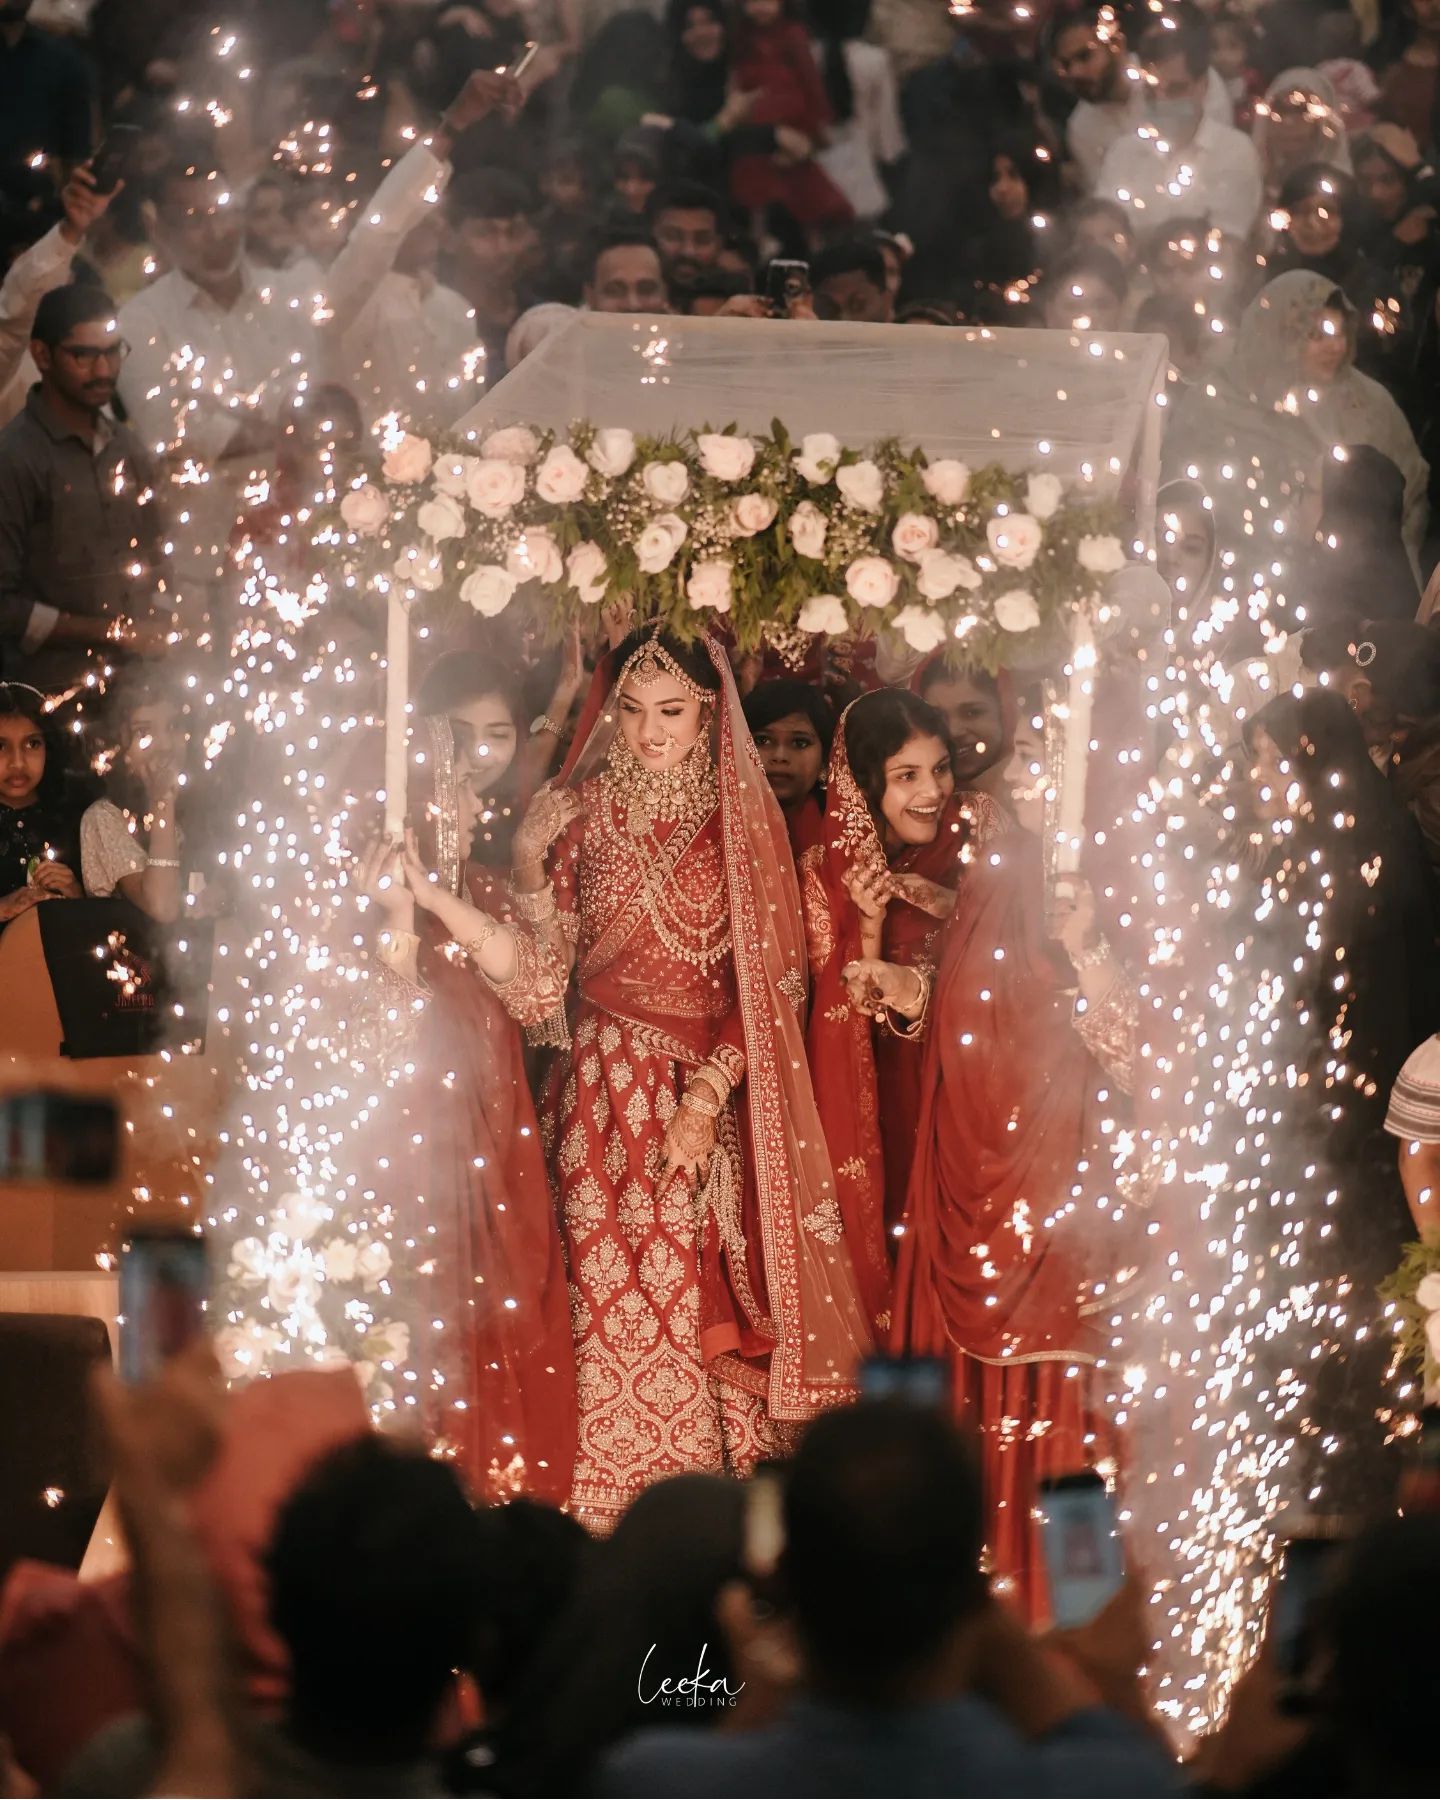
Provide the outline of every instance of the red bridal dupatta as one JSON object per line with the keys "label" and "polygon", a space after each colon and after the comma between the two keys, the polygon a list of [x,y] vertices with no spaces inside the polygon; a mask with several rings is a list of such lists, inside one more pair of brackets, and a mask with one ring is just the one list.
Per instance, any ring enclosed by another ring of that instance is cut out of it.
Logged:
{"label": "red bridal dupatta", "polygon": [[[412,1103],[423,1138],[405,1172],[426,1201],[438,1278],[450,1298],[444,1332],[437,1334],[433,1355],[454,1384],[437,1429],[457,1450],[476,1497],[492,1502],[520,1492],[561,1505],[570,1492],[577,1431],[575,1377],[564,1261],[535,1110],[525,1073],[520,1032],[495,995],[429,912],[417,912],[420,976],[431,997],[419,1025]],[[427,859],[453,893],[465,888],[475,905],[499,919],[508,920],[508,890],[488,872],[465,863],[458,837],[453,736],[448,719],[422,720],[415,739],[424,748],[411,764],[409,799]]]}
{"label": "red bridal dupatta", "polygon": [[[759,761],[724,649],[708,636],[702,639],[721,685],[710,731],[719,791],[720,828],[746,1074],[735,1098],[745,1114],[750,1165],[743,1184],[742,1228],[760,1279],[756,1294],[766,1308],[770,1349],[765,1370],[766,1406],[772,1419],[797,1421],[853,1397],[856,1366],[872,1346],[873,1333],[862,1303],[805,1055],[805,953],[799,894],[784,816]],[[561,782],[577,787],[602,771],[620,728],[615,692],[622,670],[613,652],[597,670]]]}
{"label": "red bridal dupatta", "polygon": [[[841,971],[861,955],[861,919],[843,881],[852,866],[887,861],[870,810],[852,772],[846,747],[847,708],[837,727],[829,767],[823,842],[802,857],[801,877],[813,987],[806,1049],[821,1119],[837,1179],[837,1194],[868,1314],[882,1336],[889,1326],[891,1279],[888,1233],[903,1209],[919,1109],[920,1039],[895,1036],[851,1007]],[[933,843],[906,849],[890,867],[893,874],[918,876],[952,890],[959,888],[972,847],[1000,829],[1000,812],[986,796],[966,792],[951,795]],[[906,966],[929,963],[943,922],[897,896],[887,910],[882,939],[883,960]]]}
{"label": "red bridal dupatta", "polygon": [[947,1355],[956,1366],[956,1399],[982,1431],[992,1560],[1034,1612],[1043,1589],[1030,1512],[1039,1478],[1097,1462],[1102,1431],[1084,1375],[1103,1346],[1083,1307],[1088,1284],[1106,1260],[1106,1243],[1086,1245],[1094,1209],[1076,1207],[1091,1162],[1099,1178],[1109,1166],[1101,1120],[1116,1108],[1116,1088],[1073,1026],[1065,959],[1045,935],[1042,857],[1038,839],[1016,830],[992,847],[968,875],[947,934],[931,1005],[917,1143],[896,1276],[892,1349],[900,1355]]}

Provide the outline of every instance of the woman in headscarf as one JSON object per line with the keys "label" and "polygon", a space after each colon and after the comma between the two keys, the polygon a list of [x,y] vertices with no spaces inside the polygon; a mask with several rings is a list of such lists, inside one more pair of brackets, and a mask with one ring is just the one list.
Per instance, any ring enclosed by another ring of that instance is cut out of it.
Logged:
{"label": "woman in headscarf", "polygon": [[818,153],[819,164],[849,201],[859,222],[876,222],[887,210],[891,200],[881,172],[898,163],[907,148],[900,119],[895,74],[889,56],[881,47],[865,40],[871,9],[870,0],[812,0],[810,15],[824,82],[833,117],[829,143]]}
{"label": "woman in headscarf", "polygon": [[969,863],[1004,825],[994,801],[979,792],[956,793],[952,747],[943,717],[928,703],[903,690],[883,689],[855,700],[842,717],[831,753],[823,842],[805,853],[800,870],[813,988],[806,1047],[846,1224],[872,1318],[885,1318],[889,1302],[888,1232],[899,1222],[914,1153],[922,1043],[918,1027],[889,1008],[872,1013],[853,1004],[846,973],[859,961],[881,961],[905,974],[915,992],[927,983],[939,938]]}
{"label": "woman in headscarf", "polygon": [[1232,361],[1211,385],[1191,390],[1178,410],[1164,445],[1166,469],[1201,480],[1214,501],[1221,549],[1236,551],[1241,575],[1267,570],[1286,532],[1285,543],[1305,542],[1302,497],[1318,478],[1321,459],[1337,446],[1371,445],[1394,462],[1404,478],[1404,539],[1413,564],[1428,520],[1427,466],[1403,413],[1386,391],[1354,367],[1357,319],[1354,307],[1326,277],[1298,269],[1268,282],[1242,314]]}
{"label": "woman in headscarf", "polygon": [[427,1424],[435,1437],[453,1448],[475,1496],[490,1503],[520,1492],[559,1505],[569,1497],[575,1456],[576,1394],[565,1270],[519,1031],[491,989],[456,949],[435,910],[434,894],[508,921],[515,907],[503,878],[470,861],[470,842],[480,815],[479,783],[488,793],[515,754],[514,703],[497,692],[494,711],[511,725],[479,744],[440,714],[421,719],[412,742],[407,800],[417,849],[436,879],[421,908],[401,877],[399,845],[374,844],[358,877],[386,921],[376,952],[401,1017],[420,1005],[404,1103],[417,1130],[403,1164],[406,1191],[424,1210],[427,1254],[449,1296],[429,1353],[446,1378]]}
{"label": "woman in headscarf", "polygon": [[1380,123],[1354,142],[1356,182],[1371,216],[1360,240],[1367,264],[1363,284],[1348,289],[1364,315],[1382,317],[1385,329],[1365,332],[1359,350],[1360,367],[1387,386],[1404,407],[1421,443],[1428,448],[1437,370],[1436,299],[1440,284],[1440,183],[1411,135],[1396,124]]}
{"label": "woman in headscarf", "polygon": [[1292,169],[1280,188],[1274,218],[1277,222],[1276,239],[1265,261],[1270,278],[1299,268],[1323,275],[1350,294],[1349,284],[1362,267],[1356,194],[1353,179],[1327,163],[1311,163]]}
{"label": "woman in headscarf", "polygon": [[799,899],[783,814],[757,761],[725,650],[708,636],[688,645],[647,626],[632,633],[599,668],[559,787],[542,791],[516,838],[515,907],[526,923],[509,925],[433,886],[415,855],[407,856],[407,880],[518,1019],[566,1052],[553,1063],[540,1111],[557,1194],[569,1273],[579,1396],[579,1448],[570,1508],[591,1530],[607,1531],[643,1486],[680,1471],[744,1473],[785,1446],[793,1424],[850,1395],[856,1361],[870,1345],[804,1055],[805,958]]}
{"label": "woman in headscarf", "polygon": [[[966,873],[929,995],[917,1138],[896,1271],[892,1352],[944,1358],[951,1364],[956,1410],[980,1431],[990,1565],[1033,1619],[1043,1614],[1045,1588],[1035,1512],[1041,1479],[1102,1464],[1112,1447],[1094,1371],[1106,1338],[1085,1307],[1092,1285],[1110,1273],[1103,1251],[1085,1240],[1104,1168],[1107,1132],[1130,1086],[1136,1016],[1134,992],[1096,922],[1093,896],[1084,881],[1047,913],[1041,846],[1046,778],[1043,730],[1023,714],[1010,767],[1016,822]],[[881,1001],[907,1003],[896,974],[877,964],[865,972]]]}
{"label": "woman in headscarf", "polygon": [[[1058,200],[1058,178],[1053,161],[1034,138],[1023,133],[1008,133],[997,139],[989,152],[984,222],[979,232],[968,240],[964,254],[965,271],[980,295],[993,303],[997,320],[1029,304],[1046,264],[1056,248],[1047,212]],[[1025,322],[1023,315],[1010,322]]]}
{"label": "woman in headscarf", "polygon": [[1251,136],[1261,164],[1266,204],[1274,205],[1288,176],[1299,168],[1319,162],[1349,174],[1351,167],[1350,151],[1333,84],[1318,69],[1299,67],[1285,70],[1274,79],[1256,108]]}

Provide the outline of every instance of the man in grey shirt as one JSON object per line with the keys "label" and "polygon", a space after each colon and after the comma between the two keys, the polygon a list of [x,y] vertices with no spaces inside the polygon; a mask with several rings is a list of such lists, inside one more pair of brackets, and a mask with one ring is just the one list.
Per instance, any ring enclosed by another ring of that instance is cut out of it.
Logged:
{"label": "man in grey shirt", "polygon": [[40,375],[19,415],[0,431],[0,668],[5,676],[56,693],[83,681],[87,660],[104,647],[126,645],[143,653],[164,646],[170,597],[164,591],[161,525],[151,462],[134,433],[105,415],[125,353],[111,299],[96,287],[71,285],[46,293],[36,314],[30,351]]}

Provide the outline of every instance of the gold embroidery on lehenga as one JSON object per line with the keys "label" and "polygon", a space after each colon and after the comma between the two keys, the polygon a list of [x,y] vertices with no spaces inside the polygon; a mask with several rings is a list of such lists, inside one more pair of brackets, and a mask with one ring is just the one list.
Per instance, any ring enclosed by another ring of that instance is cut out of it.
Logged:
{"label": "gold embroidery on lehenga", "polygon": [[838,1204],[833,1198],[827,1197],[802,1219],[803,1227],[820,1242],[831,1245],[841,1242],[844,1234],[843,1221]]}

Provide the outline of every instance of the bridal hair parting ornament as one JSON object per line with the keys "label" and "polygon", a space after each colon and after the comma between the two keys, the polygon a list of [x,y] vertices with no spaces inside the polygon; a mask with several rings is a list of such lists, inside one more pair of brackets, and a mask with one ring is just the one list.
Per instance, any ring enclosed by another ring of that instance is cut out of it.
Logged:
{"label": "bridal hair parting ornament", "polygon": [[659,627],[634,652],[621,670],[618,686],[628,680],[638,687],[649,687],[667,675],[673,677],[686,692],[703,704],[714,699],[714,695],[688,675],[659,639]]}

